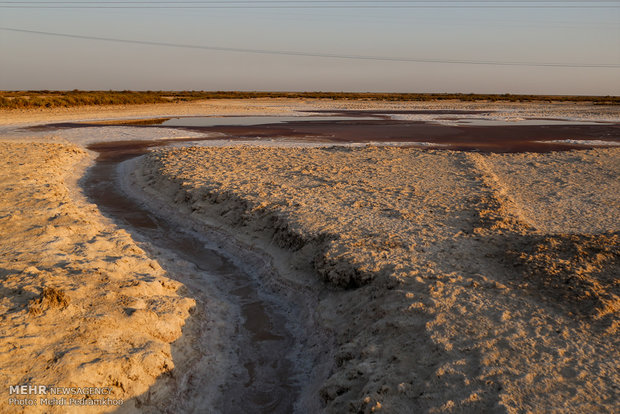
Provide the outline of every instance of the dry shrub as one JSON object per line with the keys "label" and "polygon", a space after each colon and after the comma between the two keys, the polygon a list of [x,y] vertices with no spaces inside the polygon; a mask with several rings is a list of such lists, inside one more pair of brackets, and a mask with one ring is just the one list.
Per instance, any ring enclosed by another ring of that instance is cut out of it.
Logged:
{"label": "dry shrub", "polygon": [[39,297],[30,301],[29,306],[29,313],[35,316],[40,315],[49,309],[63,309],[67,307],[69,303],[69,298],[63,290],[51,287],[44,287],[42,292]]}

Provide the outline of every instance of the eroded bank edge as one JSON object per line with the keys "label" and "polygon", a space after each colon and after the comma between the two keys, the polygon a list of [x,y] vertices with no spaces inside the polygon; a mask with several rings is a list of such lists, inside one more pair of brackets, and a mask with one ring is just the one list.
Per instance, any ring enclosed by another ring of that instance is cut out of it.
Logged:
{"label": "eroded bank edge", "polygon": [[168,220],[203,241],[207,247],[217,251],[256,279],[265,288],[262,294],[269,295],[271,300],[289,312],[287,328],[296,338],[293,358],[298,365],[299,379],[302,390],[295,408],[301,412],[316,412],[322,408],[322,403],[319,399],[319,391],[331,370],[334,351],[334,343],[331,333],[321,322],[318,303],[318,297],[324,287],[313,274],[296,270],[296,278],[290,277],[291,267],[289,260],[290,252],[276,246],[263,234],[243,232],[207,215],[192,214],[191,206],[184,204],[174,204],[174,195],[178,189],[175,184],[168,182],[156,189],[146,184],[144,173],[144,156],[125,161],[119,165],[119,184],[127,196],[138,202],[148,210]]}

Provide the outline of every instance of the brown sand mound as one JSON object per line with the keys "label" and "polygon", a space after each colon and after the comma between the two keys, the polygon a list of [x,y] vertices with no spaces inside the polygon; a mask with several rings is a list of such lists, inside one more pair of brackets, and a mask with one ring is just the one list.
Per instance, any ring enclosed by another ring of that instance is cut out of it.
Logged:
{"label": "brown sand mound", "polygon": [[[10,385],[43,385],[63,387],[112,387],[110,398],[127,400],[145,393],[156,379],[174,368],[170,344],[178,339],[194,302],[180,293],[181,284],[166,277],[165,272],[138,247],[128,234],[105,221],[96,208],[70,192],[65,180],[87,155],[76,147],[53,144],[25,144],[0,142],[0,237],[2,241],[0,249],[0,374],[1,412],[11,413],[20,412],[20,407],[7,404]],[[56,407],[39,405],[26,412],[83,412],[81,407]],[[91,412],[114,411],[115,406],[93,408]]]}

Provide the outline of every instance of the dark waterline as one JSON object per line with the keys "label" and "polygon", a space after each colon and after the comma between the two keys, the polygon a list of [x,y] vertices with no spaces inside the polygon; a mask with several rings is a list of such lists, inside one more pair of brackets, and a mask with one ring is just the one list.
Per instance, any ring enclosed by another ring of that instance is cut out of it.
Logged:
{"label": "dark waterline", "polygon": [[[260,289],[256,280],[219,253],[206,247],[204,242],[190,234],[182,232],[163,219],[154,215],[119,191],[117,183],[117,167],[121,162],[146,153],[149,147],[166,145],[161,141],[152,142],[105,143],[91,145],[89,149],[99,152],[99,157],[85,179],[83,186],[88,197],[97,204],[103,213],[114,220],[131,233],[196,265],[199,270],[206,273],[239,307],[244,320],[237,328],[236,343],[230,343],[231,347],[237,347],[238,364],[246,370],[238,375],[231,375],[224,387],[219,401],[214,403],[223,413],[291,413],[299,393],[299,385],[295,380],[294,366],[285,356],[294,345],[293,335],[286,328],[286,320],[283,310],[260,294]],[[198,373],[208,377],[210,372]]]}

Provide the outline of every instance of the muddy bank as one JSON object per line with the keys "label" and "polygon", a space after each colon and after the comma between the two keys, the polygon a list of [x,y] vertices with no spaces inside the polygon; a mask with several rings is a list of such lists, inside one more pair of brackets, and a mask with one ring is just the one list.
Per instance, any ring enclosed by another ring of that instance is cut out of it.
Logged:
{"label": "muddy bank", "polygon": [[[188,399],[200,398],[204,405],[188,407],[200,410],[208,408],[223,412],[250,412],[283,413],[318,411],[321,403],[315,389],[323,380],[330,363],[331,342],[329,334],[317,325],[314,316],[315,297],[309,292],[299,291],[300,286],[283,284],[270,257],[226,233],[209,226],[196,228],[196,223],[184,219],[174,210],[129,184],[130,178],[138,147],[144,151],[151,144],[159,146],[160,142],[138,145],[94,145],[100,151],[100,159],[92,171],[85,185],[90,188],[89,193],[102,209],[118,221],[130,224],[127,229],[149,245],[146,251],[156,252],[161,249],[194,265],[202,276],[198,281],[188,279],[174,271],[175,263],[170,264],[171,269],[203,308],[205,313],[209,312],[209,298],[205,297],[204,290],[226,301],[233,316],[221,316],[214,323],[228,325],[227,349],[220,350],[220,354],[198,347],[204,352],[210,352],[214,358],[225,360],[221,379],[214,379],[211,367],[186,367],[193,380],[191,386],[180,390]],[[210,401],[203,397],[204,385],[218,382],[218,392]],[[176,407],[187,410],[188,406],[181,405]],[[167,401],[174,399],[167,395]]]}
{"label": "muddy bank", "polygon": [[[389,412],[505,411],[612,412],[617,408],[618,311],[619,293],[610,278],[620,267],[617,245],[617,192],[608,191],[620,174],[617,167],[618,150],[581,151],[567,164],[556,154],[529,154],[527,160],[504,158],[499,161],[480,154],[395,148],[233,148],[168,148],[148,155],[136,169],[136,183],[194,221],[216,224],[271,253],[278,268],[296,269],[279,277],[318,292],[317,316],[320,324],[334,332],[336,344],[332,370],[318,391],[328,412],[369,412],[380,408]],[[533,217],[519,203],[527,198],[528,185],[520,185],[514,180],[530,178],[529,166],[539,171],[539,181],[553,183],[557,168],[575,171],[564,185],[594,195],[575,199],[571,191],[555,194],[553,185],[541,186],[564,202],[539,205],[546,210]],[[562,233],[547,233],[557,214],[567,219]],[[502,170],[510,168],[512,182],[503,181]],[[553,265],[558,257],[567,262],[560,269]],[[591,201],[598,207],[584,216]],[[612,166],[611,170],[597,166],[600,161]]]}
{"label": "muddy bank", "polygon": [[[216,376],[215,367],[203,364],[195,366],[187,365],[181,375],[192,378],[191,384],[184,386],[178,385],[175,394],[165,396],[164,406],[180,409],[212,409],[223,412],[265,412],[274,413],[305,412],[318,404],[318,398],[300,397],[301,389],[306,387],[315,365],[319,346],[315,342],[316,350],[303,348],[314,327],[303,304],[309,305],[311,298],[292,301],[286,293],[277,295],[284,288],[274,283],[277,279],[265,258],[253,255],[237,244],[232,251],[223,248],[227,243],[221,239],[228,236],[207,232],[183,231],[184,223],[158,215],[153,202],[144,198],[139,201],[131,197],[119,188],[129,173],[126,166],[119,175],[118,168],[121,162],[127,162],[146,152],[148,147],[165,145],[165,141],[151,142],[129,142],[92,144],[89,149],[99,151],[99,156],[83,183],[88,196],[108,216],[145,244],[147,251],[157,257],[163,250],[168,255],[179,258],[194,267],[199,278],[187,278],[177,269],[176,261],[163,266],[178,280],[184,284],[203,316],[209,314],[213,296],[225,301],[231,314],[211,323],[228,325],[228,337],[221,340],[227,344],[225,348],[215,351],[195,342],[214,342],[203,334],[191,339],[197,353],[206,353],[216,360],[220,369]],[[212,388],[218,386],[218,394],[211,394],[210,400],[204,396],[204,388]],[[261,278],[269,277],[274,287],[263,286]],[[173,403],[179,392],[183,394],[185,403]],[[159,402],[141,402],[152,407],[163,405]],[[204,327],[211,330],[208,322]]]}

